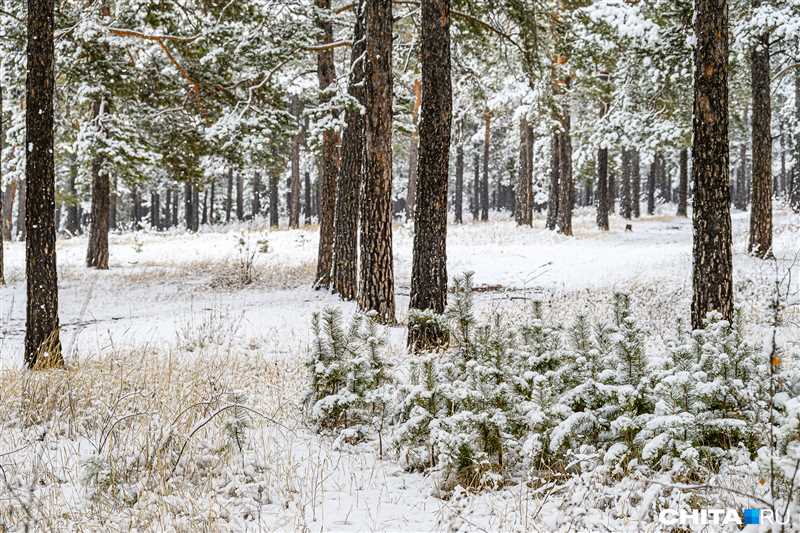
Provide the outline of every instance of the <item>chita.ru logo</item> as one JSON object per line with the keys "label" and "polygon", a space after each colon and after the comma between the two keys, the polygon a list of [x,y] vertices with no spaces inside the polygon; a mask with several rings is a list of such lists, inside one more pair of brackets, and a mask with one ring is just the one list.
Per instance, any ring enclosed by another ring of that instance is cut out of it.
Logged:
{"label": "chita.ru logo", "polygon": [[686,526],[727,525],[737,525],[741,526],[752,525],[764,525],[777,524],[781,525],[785,523],[777,519],[772,509],[750,508],[740,510],[729,508],[683,509],[662,509],[659,514],[659,523],[666,525]]}

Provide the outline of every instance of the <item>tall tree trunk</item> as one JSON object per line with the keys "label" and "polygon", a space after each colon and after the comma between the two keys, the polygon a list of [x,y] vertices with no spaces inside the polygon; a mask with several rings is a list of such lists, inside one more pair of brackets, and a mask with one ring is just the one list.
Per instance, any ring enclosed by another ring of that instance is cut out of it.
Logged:
{"label": "tall tree trunk", "polygon": [[741,209],[743,211],[747,209],[747,145],[743,143],[739,145],[739,165],[736,172],[736,191],[734,205],[737,209]]}
{"label": "tall tree trunk", "polygon": [[233,169],[232,167],[228,169],[227,182],[227,191],[225,209],[226,215],[226,223],[231,222],[233,203]]}
{"label": "tall tree trunk", "polygon": [[491,137],[491,125],[492,115],[491,111],[486,110],[484,114],[484,133],[483,156],[483,177],[481,185],[481,221],[488,221],[489,201],[489,164]]}
{"label": "tall tree trunk", "polygon": [[70,164],[70,169],[67,184],[67,214],[65,226],[66,231],[72,236],[77,236],[80,232],[80,223],[78,209],[79,202],[76,185],[78,171],[77,164],[74,158]]}
{"label": "tall tree trunk", "polygon": [[10,180],[5,190],[5,201],[2,210],[2,229],[3,237],[8,241],[12,241],[13,231],[13,210],[14,204],[17,194],[17,190],[18,184],[17,180]]}
{"label": "tall tree trunk", "polygon": [[236,216],[238,221],[244,220],[244,181],[242,172],[237,172],[236,179]]}
{"label": "tall tree trunk", "polygon": [[193,223],[192,231],[196,232],[199,231],[200,219],[200,211],[199,190],[197,186],[193,186],[192,189],[193,194],[192,195],[192,216],[192,225]]}
{"label": "tall tree trunk", "polygon": [[271,228],[275,229],[279,228],[279,193],[278,189],[279,185],[279,176],[276,171],[272,171],[269,177],[269,184],[270,188],[269,195],[269,204],[270,226]]}
{"label": "tall tree trunk", "polygon": [[607,203],[609,208],[609,212],[613,214],[616,213],[617,187],[616,177],[613,172],[609,172],[608,181],[608,187],[607,192],[608,196]]}
{"label": "tall tree trunk", "polygon": [[159,192],[155,191],[151,191],[150,218],[150,223],[152,228],[157,231],[160,231],[162,228],[160,213],[161,205]]}
{"label": "tall tree trunk", "polygon": [[[750,236],[748,246],[748,252],[756,257],[765,258],[772,256],[772,148],[770,82],[770,54],[769,43],[770,33],[759,35],[751,51],[752,120],[752,203],[750,223]],[[753,0],[754,7],[758,7],[763,0]]]}
{"label": "tall tree trunk", "polygon": [[418,120],[418,115],[421,102],[421,80],[415,79],[413,86],[414,97],[412,103],[411,115],[412,121],[412,130],[410,135],[409,144],[408,181],[406,203],[406,214],[407,218],[413,218],[415,212],[416,192],[417,188],[418,172],[419,139]]}
{"label": "tall tree trunk", "polygon": [[[300,170],[300,153],[303,142],[303,131],[301,127],[293,138],[292,145],[291,162],[290,195],[291,201],[289,207],[289,227],[293,229],[299,228],[300,214],[301,181]],[[300,102],[298,97],[294,97],[292,104],[293,114],[300,121],[302,111]]]}
{"label": "tall tree trunk", "polygon": [[693,233],[693,281],[692,328],[701,328],[708,312],[717,311],[727,320],[732,320],[733,310],[731,224],[729,197],[728,92],[728,0],[696,0],[695,33],[697,40],[695,50],[693,144],[692,148],[694,188]]}
{"label": "tall tree trunk", "polygon": [[[345,300],[354,300],[357,294],[358,252],[358,233],[362,184],[364,180],[365,130],[365,117],[359,110],[350,108],[346,115],[346,126],[343,137],[341,170],[337,184],[333,276],[334,290]],[[348,94],[362,106],[366,106],[364,54],[366,50],[365,33],[365,14],[366,0],[360,0],[357,5],[357,9],[350,63],[350,76],[348,84]]]}
{"label": "tall tree trunk", "polygon": [[597,208],[596,221],[599,229],[603,231],[609,231],[609,226],[607,189],[608,187],[607,181],[608,175],[608,149],[604,147],[598,149],[597,156],[597,175],[596,198]]}
{"label": "tall tree trunk", "polygon": [[213,177],[211,181],[209,194],[208,217],[208,223],[213,225],[216,221],[215,213],[216,195],[216,177]]}
{"label": "tall tree trunk", "polygon": [[777,179],[777,186],[775,192],[776,197],[785,195],[787,190],[786,156],[786,148],[785,125],[782,117],[779,122],[780,157],[780,168],[779,175]]}
{"label": "tall tree trunk", "polygon": [[55,86],[54,67],[54,0],[27,0],[27,23],[28,35],[27,44],[26,119],[26,186],[30,189],[26,197],[26,215],[27,235],[26,250],[27,306],[25,348],[25,360],[29,368],[63,366],[63,361],[59,332],[57,271],[56,264],[56,233],[54,223],[55,189],[54,156],[54,107],[53,102]]}
{"label": "tall tree trunk", "polygon": [[185,223],[187,231],[192,231],[194,226],[193,220],[194,218],[193,212],[194,208],[193,203],[194,196],[192,183],[187,180],[184,184],[184,213]]}
{"label": "tall tree trunk", "polygon": [[263,186],[262,185],[261,175],[259,171],[256,171],[253,176],[252,187],[251,218],[256,219],[261,213],[261,194]]}
{"label": "tall tree trunk", "polygon": [[558,218],[558,214],[560,194],[560,176],[561,168],[560,159],[561,155],[560,140],[560,134],[557,132],[553,132],[551,140],[550,181],[548,205],[548,211],[546,224],[546,228],[552,230],[556,229]]}
{"label": "tall tree trunk", "polygon": [[678,201],[677,216],[687,217],[688,197],[688,149],[684,148],[680,150],[679,160],[680,170],[679,178]]}
{"label": "tall tree trunk", "polygon": [[620,213],[623,218],[627,220],[631,220],[632,211],[631,190],[632,158],[632,150],[623,147],[622,156],[621,196],[620,207]]}
{"label": "tall tree trunk", "polygon": [[26,180],[22,180],[19,184],[18,193],[18,201],[17,226],[17,236],[19,241],[25,241],[27,236],[27,226],[26,222],[27,216],[27,184]]}
{"label": "tall tree trunk", "polygon": [[641,180],[640,157],[640,153],[638,149],[632,151],[632,156],[631,163],[632,167],[631,176],[631,191],[632,213],[635,218],[639,218],[641,214],[640,212],[641,192]]}
{"label": "tall tree trunk", "polygon": [[[336,183],[339,169],[338,134],[334,129],[328,128],[323,132],[322,147],[322,163],[320,179],[319,208],[320,233],[315,288],[328,288],[331,284],[335,230]],[[331,87],[335,86],[336,76],[333,48],[317,53],[317,68],[320,92],[320,104],[326,104],[332,97]],[[331,0],[316,0],[316,6],[326,12],[326,17],[318,19],[317,24],[322,36],[321,44],[333,42],[333,24],[327,13],[331,7]]]}
{"label": "tall tree trunk", "polygon": [[559,155],[560,179],[559,183],[558,218],[557,228],[559,233],[568,236],[572,236],[572,213],[574,202],[574,187],[572,171],[571,122],[569,107],[565,105],[562,112],[562,130],[559,135],[559,147],[560,153]]}
{"label": "tall tree trunk", "polygon": [[[421,0],[421,33],[422,111],[419,132],[418,200],[416,210],[410,304],[411,309],[430,310],[437,314],[443,314],[447,300],[447,262],[446,249],[449,152],[451,139],[452,105],[450,46],[450,0]],[[439,332],[422,331],[418,328],[408,328],[408,346],[415,348],[426,348],[441,345],[444,341]]]}
{"label": "tall tree trunk", "polygon": [[163,222],[163,227],[168,230],[171,226],[171,217],[173,197],[171,188],[166,188],[165,193],[165,202],[164,211],[162,216]]}
{"label": "tall tree trunk", "polygon": [[304,190],[305,194],[304,209],[304,222],[307,226],[312,223],[313,204],[312,203],[312,187],[310,178],[310,174],[307,170],[304,175]]}
{"label": "tall tree trunk", "polygon": [[[110,181],[107,171],[104,167],[105,160],[102,153],[97,153],[94,157],[91,164],[92,186],[92,199],[90,233],[86,261],[87,267],[92,267],[103,270],[108,270],[109,249],[108,238],[110,223]],[[93,115],[97,125],[98,136],[102,137],[106,134],[102,124],[107,104],[104,100],[94,100],[93,105]]]}
{"label": "tall tree trunk", "polygon": [[118,193],[118,179],[116,175],[111,179],[110,188],[110,215],[109,213],[110,221],[109,219],[110,228],[116,230],[117,228],[117,215]]}
{"label": "tall tree trunk", "polygon": [[395,304],[392,244],[392,206],[391,201],[392,179],[392,34],[393,21],[391,0],[369,0],[366,7],[366,86],[367,104],[365,180],[362,209],[363,217],[361,248],[361,269],[359,299],[359,307],[365,311],[376,311],[378,320],[387,323],[395,323]]}
{"label": "tall tree trunk", "polygon": [[473,159],[473,179],[471,199],[471,208],[473,221],[477,221],[479,218],[480,204],[480,191],[481,187],[480,185],[481,181],[480,176],[480,154],[476,152]]}
{"label": "tall tree trunk", "polygon": [[455,197],[454,201],[455,211],[455,223],[459,224],[463,224],[463,205],[464,183],[464,151],[463,144],[459,144],[456,149],[455,186]]}
{"label": "tall tree trunk", "polygon": [[515,193],[515,220],[518,225],[531,225],[532,223],[531,186],[529,178],[529,167],[533,161],[530,161],[529,139],[530,129],[526,116],[524,115],[520,118],[519,131],[520,135],[519,164],[519,171]]}

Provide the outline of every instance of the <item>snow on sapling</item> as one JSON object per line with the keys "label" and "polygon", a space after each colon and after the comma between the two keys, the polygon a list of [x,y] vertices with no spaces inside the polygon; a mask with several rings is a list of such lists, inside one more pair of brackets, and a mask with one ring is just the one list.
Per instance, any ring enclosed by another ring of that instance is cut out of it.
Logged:
{"label": "snow on sapling", "polygon": [[522,427],[521,422],[510,420],[519,417],[516,407],[518,397],[512,384],[511,348],[516,344],[514,333],[497,314],[486,324],[478,325],[472,311],[472,276],[468,274],[455,282],[455,296],[446,313],[450,326],[452,347],[441,354],[416,356],[411,363],[411,383],[404,392],[401,408],[401,422],[394,442],[412,468],[435,466],[440,478],[440,489],[447,494],[457,485],[473,488],[498,485],[502,481],[507,462],[513,465],[519,453],[519,435],[513,434],[511,429]]}
{"label": "snow on sapling", "polygon": [[708,315],[705,328],[688,334],[683,333],[668,344],[669,356],[663,367],[655,371],[656,377],[654,414],[636,438],[642,445],[642,459],[649,464],[671,472],[674,479],[700,481],[697,477],[701,471],[717,471],[724,462],[733,460],[743,450],[752,457],[763,438],[762,431],[768,423],[768,394],[765,385],[768,381],[755,349],[744,340],[742,314],[737,310],[733,323],[728,322],[715,312]]}
{"label": "snow on sapling", "polygon": [[354,443],[367,439],[370,429],[382,430],[385,420],[390,414],[390,407],[393,392],[389,370],[383,353],[386,343],[373,316],[354,315],[349,327],[345,330],[340,310],[328,307],[320,314],[315,314],[312,319],[312,330],[315,338],[310,358],[306,363],[310,376],[310,387],[306,399],[311,418],[320,430],[337,430],[340,442]]}

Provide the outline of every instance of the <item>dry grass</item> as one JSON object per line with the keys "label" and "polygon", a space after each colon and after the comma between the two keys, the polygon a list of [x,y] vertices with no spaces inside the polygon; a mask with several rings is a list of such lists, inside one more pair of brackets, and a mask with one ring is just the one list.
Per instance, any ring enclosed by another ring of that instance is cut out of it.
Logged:
{"label": "dry grass", "polygon": [[287,485],[279,468],[270,466],[270,457],[285,445],[278,443],[299,428],[298,393],[303,376],[298,363],[207,354],[188,358],[140,350],[53,371],[6,371],[0,374],[2,435],[0,439],[0,523],[15,529],[51,530],[174,529],[180,531],[217,530],[232,522],[226,507],[243,498],[254,506],[271,497],[274,485]]}

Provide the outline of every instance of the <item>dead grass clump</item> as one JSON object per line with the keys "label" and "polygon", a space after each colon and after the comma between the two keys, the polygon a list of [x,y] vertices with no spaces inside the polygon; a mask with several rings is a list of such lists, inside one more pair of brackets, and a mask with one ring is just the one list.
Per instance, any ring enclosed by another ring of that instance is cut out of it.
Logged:
{"label": "dead grass clump", "polygon": [[0,407],[0,451],[3,455],[0,479],[0,524],[8,524],[14,529],[52,530],[105,529],[139,529],[216,530],[230,521],[230,505],[243,498],[256,507],[270,499],[268,484],[275,482],[266,473],[271,444],[264,434],[293,432],[299,423],[297,397],[303,375],[297,362],[269,361],[259,358],[199,356],[181,360],[175,356],[139,351],[92,361],[83,361],[61,370],[26,371],[14,370],[0,372],[0,388],[4,395]]}

